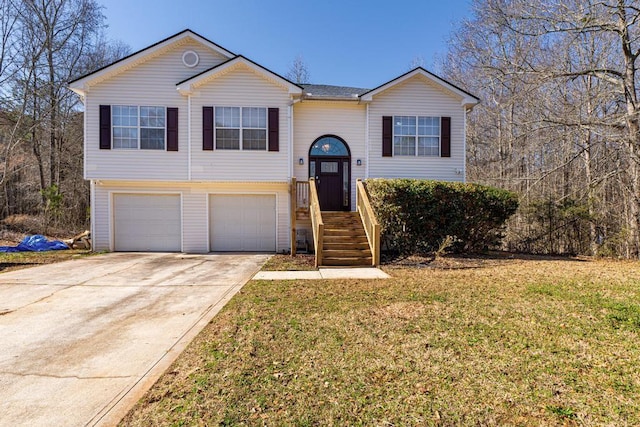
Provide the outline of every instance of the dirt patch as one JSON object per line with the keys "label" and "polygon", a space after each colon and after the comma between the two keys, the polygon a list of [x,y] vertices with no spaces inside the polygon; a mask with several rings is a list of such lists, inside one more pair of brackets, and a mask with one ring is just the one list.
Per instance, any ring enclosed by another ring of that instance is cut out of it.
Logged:
{"label": "dirt patch", "polygon": [[382,257],[382,264],[386,266],[400,268],[421,268],[444,269],[456,269],[479,268],[506,264],[524,261],[572,261],[579,262],[593,260],[588,257],[573,257],[551,256],[523,254],[494,251],[481,254],[449,254],[442,256],[424,256],[414,255],[407,257],[395,257],[387,255]]}
{"label": "dirt patch", "polygon": [[263,271],[310,271],[315,270],[315,255],[299,254],[294,257],[287,255],[276,254],[269,259],[262,268]]}

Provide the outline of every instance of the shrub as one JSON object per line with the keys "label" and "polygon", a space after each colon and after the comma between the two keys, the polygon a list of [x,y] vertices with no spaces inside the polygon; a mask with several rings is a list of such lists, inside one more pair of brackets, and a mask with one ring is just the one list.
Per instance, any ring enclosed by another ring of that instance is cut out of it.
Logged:
{"label": "shrub", "polygon": [[483,250],[499,243],[505,222],[518,208],[517,195],[508,191],[483,185],[425,180],[403,179],[368,179],[365,184],[378,219],[387,249],[405,255],[434,252],[445,241],[453,239],[452,249],[457,252]]}

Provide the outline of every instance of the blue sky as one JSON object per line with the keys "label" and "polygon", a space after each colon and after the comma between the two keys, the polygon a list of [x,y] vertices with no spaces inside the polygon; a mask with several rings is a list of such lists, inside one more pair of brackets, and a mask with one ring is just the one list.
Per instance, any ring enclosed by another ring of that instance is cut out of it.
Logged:
{"label": "blue sky", "polygon": [[179,0],[97,0],[105,6],[108,38],[124,41],[136,51],[187,28],[191,29],[234,53],[243,55],[280,74],[285,74],[296,55],[302,54],[310,72],[312,83],[373,88],[407,71],[412,60],[417,57],[423,58],[426,68],[436,72],[436,57],[445,55],[447,38],[461,20],[470,15],[470,0],[433,1],[429,0],[393,0],[389,1],[333,0],[316,1],[306,0]]}

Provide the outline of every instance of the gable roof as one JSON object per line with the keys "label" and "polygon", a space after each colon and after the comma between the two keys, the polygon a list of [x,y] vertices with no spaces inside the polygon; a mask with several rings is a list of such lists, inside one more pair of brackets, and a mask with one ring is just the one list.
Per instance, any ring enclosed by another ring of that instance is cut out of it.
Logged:
{"label": "gable roof", "polygon": [[116,61],[75,79],[68,83],[70,89],[79,94],[83,94],[85,85],[108,75],[123,67],[129,66],[138,63],[169,46],[185,39],[190,38],[201,43],[216,52],[228,58],[232,58],[237,55],[189,29],[182,31]]}
{"label": "gable roof", "polygon": [[367,92],[366,92],[359,96],[362,101],[369,102],[373,100],[373,97],[417,75],[421,75],[440,86],[462,98],[462,105],[468,108],[472,107],[480,102],[479,98],[451,83],[432,73],[421,67],[418,67],[402,75]]}
{"label": "gable roof", "polygon": [[194,88],[207,81],[225,73],[227,71],[238,64],[243,64],[257,73],[262,75],[268,79],[288,89],[290,94],[302,94],[302,86],[296,84],[274,72],[256,63],[241,55],[238,55],[227,61],[212,67],[199,73],[176,84],[177,90],[181,93],[186,94],[191,92]]}

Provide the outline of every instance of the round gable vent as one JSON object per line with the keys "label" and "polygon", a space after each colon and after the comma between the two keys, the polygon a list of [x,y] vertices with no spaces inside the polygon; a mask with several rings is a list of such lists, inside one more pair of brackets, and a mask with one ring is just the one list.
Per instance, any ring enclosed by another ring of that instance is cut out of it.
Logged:
{"label": "round gable vent", "polygon": [[197,53],[191,50],[189,50],[184,52],[182,56],[182,60],[183,64],[187,67],[192,68],[198,65],[199,61],[199,57]]}

